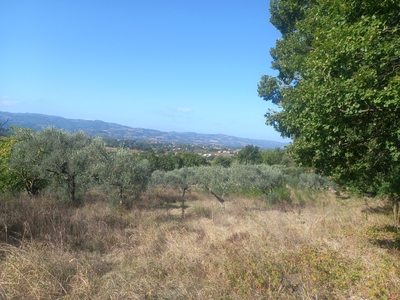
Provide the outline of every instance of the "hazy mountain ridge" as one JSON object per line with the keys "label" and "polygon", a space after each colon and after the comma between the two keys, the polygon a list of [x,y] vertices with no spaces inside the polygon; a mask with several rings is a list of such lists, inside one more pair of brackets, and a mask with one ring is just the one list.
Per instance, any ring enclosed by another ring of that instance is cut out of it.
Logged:
{"label": "hazy mountain ridge", "polygon": [[217,145],[229,147],[242,147],[250,144],[264,148],[268,148],[272,149],[278,147],[284,147],[286,143],[273,141],[242,138],[221,134],[205,134],[189,132],[164,132],[152,129],[134,128],[114,123],[110,123],[98,120],[67,119],[62,117],[31,113],[18,113],[0,112],[0,124],[8,120],[6,126],[16,126],[30,128],[36,131],[48,126],[52,126],[72,132],[82,130],[86,133],[91,136],[111,137],[119,139],[129,139],[144,140],[152,142],[164,142],[186,144],[213,145]]}

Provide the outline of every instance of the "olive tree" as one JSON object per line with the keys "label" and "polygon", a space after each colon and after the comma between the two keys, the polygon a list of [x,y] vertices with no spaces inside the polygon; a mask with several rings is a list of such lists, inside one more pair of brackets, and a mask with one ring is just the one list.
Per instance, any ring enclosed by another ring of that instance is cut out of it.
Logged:
{"label": "olive tree", "polygon": [[268,199],[272,202],[275,201],[273,193],[273,190],[277,188],[284,188],[285,178],[279,168],[263,165],[235,165],[231,170],[234,182],[235,182],[237,187],[246,188],[252,188],[261,191],[265,196]]}
{"label": "olive tree", "polygon": [[160,170],[154,170],[151,174],[150,181],[149,179],[148,187],[151,189],[159,188],[160,186],[163,190],[167,185],[167,183],[165,177],[166,171]]}
{"label": "olive tree", "polygon": [[85,190],[89,181],[89,174],[90,166],[93,162],[97,152],[104,150],[104,144],[101,139],[91,139],[82,131],[72,133],[52,127],[48,127],[38,132],[22,129],[16,130],[15,134],[17,140],[12,149],[10,166],[18,175],[24,183],[26,191],[31,195],[35,196],[46,187],[60,196],[65,195],[70,202],[78,204],[82,198],[78,194]]}
{"label": "olive tree", "polygon": [[15,141],[14,141],[10,150],[9,166],[9,170],[16,175],[20,184],[21,188],[25,190],[30,196],[34,197],[38,196],[49,183],[48,177],[43,167],[43,161],[46,153],[37,133],[29,129],[15,128],[14,133]]}
{"label": "olive tree", "polygon": [[230,189],[232,189],[235,183],[234,184],[232,173],[232,169],[223,167],[218,165],[213,166],[205,166],[197,167],[194,179],[197,184],[203,187],[211,193],[220,203],[223,210],[225,207],[225,197]]}
{"label": "olive tree", "polygon": [[97,168],[97,172],[101,186],[110,197],[118,200],[119,205],[123,206],[128,209],[132,207],[134,201],[138,200],[147,187],[151,176],[151,171],[150,166],[147,160],[140,159],[139,157],[128,150],[121,148],[114,152],[109,152],[106,159]]}
{"label": "olive tree", "polygon": [[185,167],[173,170],[165,173],[165,181],[168,186],[179,189],[182,193],[181,196],[181,200],[182,218],[184,218],[185,212],[185,197],[186,191],[190,189],[190,188],[195,182],[195,178],[194,176],[196,172],[197,168],[195,167]]}
{"label": "olive tree", "polygon": [[88,180],[88,176],[87,172],[90,165],[91,156],[97,146],[102,146],[101,142],[96,142],[92,144],[92,140],[82,131],[77,132],[72,134],[62,130],[58,130],[54,128],[48,128],[39,133],[39,135],[44,146],[47,152],[43,161],[43,168],[48,172],[53,175],[53,185],[60,184],[67,191],[68,199],[73,203],[77,203],[81,200],[77,196],[77,192],[81,192],[86,188],[86,184]]}
{"label": "olive tree", "polygon": [[6,136],[0,136],[0,193],[9,192],[17,192],[24,188],[23,182],[18,175],[16,171],[11,169],[10,165],[11,155],[11,150],[13,146],[17,141],[13,135]]}
{"label": "olive tree", "polygon": [[185,197],[185,194],[188,189],[194,184],[194,175],[196,171],[197,167],[182,167],[184,168],[172,170],[165,173],[165,181],[168,186],[179,189],[182,193],[182,198]]}

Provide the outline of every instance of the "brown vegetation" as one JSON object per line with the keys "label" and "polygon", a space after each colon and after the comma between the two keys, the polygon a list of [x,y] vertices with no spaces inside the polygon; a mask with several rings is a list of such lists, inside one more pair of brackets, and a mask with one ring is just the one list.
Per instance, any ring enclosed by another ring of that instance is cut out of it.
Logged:
{"label": "brown vegetation", "polygon": [[228,199],[225,211],[221,210],[216,200],[194,192],[188,196],[185,220],[181,220],[180,203],[165,203],[163,196],[145,195],[142,206],[128,211],[111,209],[100,195],[90,194],[84,206],[77,208],[64,206],[49,199],[32,199],[23,197],[1,201],[0,220],[0,299],[302,299],[400,299],[400,271],[399,264],[400,232],[386,213],[384,201],[365,202],[359,199],[338,199],[330,194],[292,191],[293,204],[270,206],[260,199],[236,197]]}

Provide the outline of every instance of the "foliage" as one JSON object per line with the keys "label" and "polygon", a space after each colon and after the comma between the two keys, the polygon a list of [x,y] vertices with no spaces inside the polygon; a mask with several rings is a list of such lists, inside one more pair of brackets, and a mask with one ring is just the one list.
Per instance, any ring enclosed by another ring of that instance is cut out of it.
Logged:
{"label": "foliage", "polygon": [[289,166],[290,164],[290,159],[288,155],[286,150],[281,148],[276,148],[272,150],[265,150],[261,152],[262,163],[264,164],[271,165],[282,165]]}
{"label": "foliage", "polygon": [[276,168],[264,165],[235,165],[232,169],[232,176],[234,176],[234,181],[236,182],[236,186],[242,188],[246,188],[250,187],[260,191],[264,194],[265,198],[271,200],[271,202],[276,202],[279,200],[288,200],[286,199],[276,199],[275,194],[273,194],[273,190],[281,188],[285,189],[284,186],[284,176],[278,167]]}
{"label": "foliage", "polygon": [[139,154],[139,158],[144,159],[148,161],[150,165],[150,167],[152,171],[159,170],[159,167],[158,156],[156,156],[154,152],[150,151],[145,153]]}
{"label": "foliage", "polygon": [[178,189],[182,192],[182,197],[184,197],[186,192],[191,186],[195,184],[194,175],[196,171],[196,168],[190,167],[183,167],[183,168],[170,171],[165,174],[165,179],[164,179],[167,185],[173,188]]}
{"label": "foliage", "polygon": [[302,189],[324,190],[333,187],[333,183],[323,176],[310,172],[306,172],[301,168],[287,167],[279,165],[270,166],[262,164],[258,165],[245,165],[236,163],[229,167],[225,167],[217,165],[176,169],[168,172],[156,170],[152,174],[149,187],[154,190],[157,188],[157,193],[161,192],[167,187],[178,190],[179,188],[183,199],[187,190],[193,186],[197,186],[202,188],[207,191],[223,204],[227,195],[234,195],[251,196],[256,198],[263,197],[271,204],[282,202],[290,202],[290,191],[287,186]]}
{"label": "foliage", "polygon": [[[39,132],[35,132],[24,129],[16,129],[13,136],[16,140],[12,148],[10,162],[10,168],[19,178],[28,194],[36,196],[46,188],[54,192],[59,196],[65,195],[68,201],[78,205],[80,199],[79,193],[83,192],[87,187],[90,180],[90,176],[89,172],[91,164],[96,160],[96,155],[104,149],[104,143],[99,139],[91,140],[87,135],[82,132],[77,132],[72,134],[65,131],[56,129],[51,126]],[[58,191],[62,191],[61,195]]]}
{"label": "foliage", "polygon": [[145,153],[139,155],[140,158],[145,159],[150,163],[150,166],[152,171],[157,170],[168,171],[173,170],[176,168],[182,167],[182,163],[181,158],[177,156],[171,153],[172,154],[159,154],[157,155],[152,151]]}
{"label": "foliage", "polygon": [[205,158],[199,155],[192,152],[184,151],[186,152],[182,152],[179,156],[182,161],[182,165],[186,167],[192,167],[196,166],[207,165],[207,162]]}
{"label": "foliage", "polygon": [[212,165],[216,165],[225,167],[227,168],[231,166],[232,164],[232,158],[228,156],[224,156],[220,155],[216,157],[212,160]]}
{"label": "foliage", "polygon": [[48,185],[47,175],[42,165],[42,164],[46,151],[42,146],[36,133],[27,129],[15,128],[14,135],[16,142],[12,144],[9,166],[9,170],[15,174],[16,174],[21,185],[30,196],[38,196],[41,191]]}
{"label": "foliage", "polygon": [[149,152],[140,154],[140,157],[149,161],[152,170],[172,171],[172,170],[184,167],[191,167],[204,165],[208,165],[207,160],[203,157],[195,153],[187,151],[180,152],[176,153],[156,154],[151,151]]}
{"label": "foliage", "polygon": [[104,146],[101,140],[91,140],[84,132],[80,131],[72,134],[62,130],[58,130],[54,128],[47,128],[36,134],[40,140],[42,148],[47,152],[42,163],[42,167],[51,177],[53,185],[61,184],[61,187],[66,190],[69,200],[73,203],[77,203],[81,200],[77,197],[77,193],[85,189],[89,178],[88,170],[94,153],[98,152],[98,150],[104,148]]}
{"label": "foliage", "polygon": [[102,187],[112,199],[117,200],[113,202],[127,208],[131,208],[135,200],[137,201],[145,190],[150,179],[151,173],[150,167],[148,161],[139,159],[135,154],[133,154],[128,150],[121,148],[116,151],[108,153],[104,162],[98,166],[96,171],[98,175],[100,183]]}
{"label": "foliage", "polygon": [[167,186],[167,182],[165,178],[166,171],[156,170],[151,173],[151,176],[148,184],[148,188],[152,190],[153,190],[159,187],[164,188]]}
{"label": "foliage", "polygon": [[194,179],[197,185],[202,186],[204,189],[209,191],[220,203],[222,208],[224,209],[225,196],[227,195],[229,190],[235,185],[232,174],[232,168],[225,168],[221,166],[215,165],[217,166],[202,166],[197,168]]}
{"label": "foliage", "polygon": [[179,189],[182,193],[181,198],[181,214],[183,220],[185,216],[185,195],[188,190],[195,184],[194,175],[196,171],[196,167],[184,167],[182,168],[173,170],[165,173],[164,180],[167,185],[175,189]]}
{"label": "foliage", "polygon": [[384,185],[386,194],[399,193],[400,135],[399,123],[400,107],[400,21],[398,13],[400,9],[400,2],[389,0],[381,1],[335,0],[331,1],[313,0],[273,0],[271,4],[271,21],[283,35],[271,52],[273,59],[272,67],[280,72],[277,77],[263,76],[258,86],[259,96],[278,105],[281,109],[277,111],[270,111],[266,114],[267,124],[273,125],[283,136],[291,138],[293,142],[288,148],[296,162],[310,167],[344,185],[356,187],[359,191],[375,193]]}
{"label": "foliage", "polygon": [[327,178],[315,173],[301,173],[299,177],[299,182],[298,186],[301,187],[307,187],[313,189],[327,189],[327,188],[332,186],[334,184],[327,179]]}
{"label": "foliage", "polygon": [[260,164],[262,161],[261,152],[260,147],[251,145],[247,145],[239,151],[235,157],[239,163],[244,164]]}
{"label": "foliage", "polygon": [[16,142],[15,138],[11,136],[5,137],[0,137],[0,192],[4,193],[7,192],[14,192],[18,191],[22,189],[22,182],[20,181],[16,172],[11,170],[9,166],[11,157],[11,148]]}
{"label": "foliage", "polygon": [[187,190],[191,187],[196,185],[201,187],[208,191],[222,203],[224,202],[224,198],[229,194],[238,193],[252,189],[257,189],[266,195],[271,193],[272,189],[281,185],[283,181],[284,177],[279,169],[270,167],[263,165],[247,165],[236,164],[227,168],[217,165],[197,167],[185,167],[166,172],[157,170],[152,173],[151,182],[151,187],[170,187],[174,189],[180,189],[183,198]]}
{"label": "foliage", "polygon": [[172,153],[170,154],[163,154],[156,156],[156,169],[160,170],[169,171],[182,167],[182,162],[179,156],[176,155]]}

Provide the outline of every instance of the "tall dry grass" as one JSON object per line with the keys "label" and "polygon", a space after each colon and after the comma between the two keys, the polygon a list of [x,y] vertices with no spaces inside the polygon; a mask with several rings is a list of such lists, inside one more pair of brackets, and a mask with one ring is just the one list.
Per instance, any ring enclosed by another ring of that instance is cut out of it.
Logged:
{"label": "tall dry grass", "polygon": [[320,192],[292,191],[292,203],[270,206],[260,199],[233,197],[227,201],[225,212],[221,210],[218,201],[205,195],[193,193],[188,197],[185,219],[181,219],[180,203],[165,203],[166,199],[177,199],[172,196],[147,195],[140,206],[130,211],[111,209],[100,195],[91,195],[84,206],[77,208],[66,206],[48,199],[16,198],[1,202],[0,219],[0,299],[396,299],[400,298],[400,271],[399,264],[400,232],[392,223],[384,202],[352,198],[339,200],[332,194]]}

